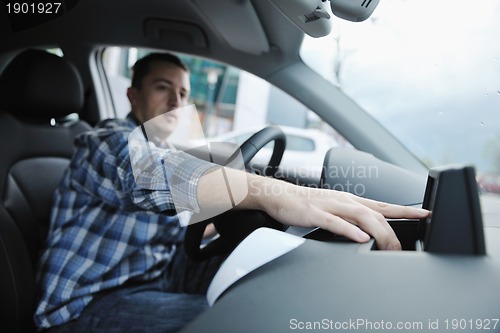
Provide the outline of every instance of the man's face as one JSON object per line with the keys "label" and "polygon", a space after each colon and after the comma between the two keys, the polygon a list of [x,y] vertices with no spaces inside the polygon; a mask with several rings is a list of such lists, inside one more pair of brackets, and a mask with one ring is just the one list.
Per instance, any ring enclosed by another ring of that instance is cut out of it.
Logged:
{"label": "man's face", "polygon": [[189,73],[176,65],[161,61],[157,61],[150,64],[149,74],[144,77],[140,90],[132,87],[127,91],[127,95],[130,101],[133,113],[140,123],[144,123],[156,117],[153,124],[149,121],[148,126],[162,141],[176,129],[178,120],[177,109],[186,105],[188,101],[190,90]]}

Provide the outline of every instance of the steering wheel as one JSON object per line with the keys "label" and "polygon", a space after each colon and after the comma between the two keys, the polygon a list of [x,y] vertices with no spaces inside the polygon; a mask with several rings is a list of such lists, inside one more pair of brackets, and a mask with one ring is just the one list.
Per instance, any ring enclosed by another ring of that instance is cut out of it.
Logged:
{"label": "steering wheel", "polygon": [[[187,255],[195,260],[202,260],[213,256],[227,254],[244,238],[255,229],[265,226],[277,229],[283,230],[284,226],[280,223],[274,220],[262,211],[254,210],[230,210],[219,215],[200,222],[192,224],[187,227],[184,242],[184,248]],[[271,125],[264,128],[254,134],[239,147],[246,169],[249,165],[249,163],[258,152],[271,141],[275,141],[273,152],[268,164],[265,168],[263,172],[265,176],[273,176],[277,171],[283,155],[286,145],[286,136],[280,127]],[[218,238],[208,242],[202,246],[203,240],[203,234],[208,224],[214,224],[218,232]],[[225,165],[230,166],[231,162],[229,158]]]}
{"label": "steering wheel", "polygon": [[280,127],[272,125],[270,125],[255,133],[242,144],[239,148],[241,152],[245,166],[248,166],[253,157],[265,146],[271,141],[275,141],[273,152],[267,166],[264,171],[264,176],[273,176],[277,171],[283,155],[286,145],[286,136]]}

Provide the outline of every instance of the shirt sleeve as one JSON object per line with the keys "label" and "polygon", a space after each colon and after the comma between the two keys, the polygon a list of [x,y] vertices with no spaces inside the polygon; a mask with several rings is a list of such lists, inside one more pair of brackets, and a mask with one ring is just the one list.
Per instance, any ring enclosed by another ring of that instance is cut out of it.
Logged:
{"label": "shirt sleeve", "polygon": [[130,161],[136,186],[133,192],[134,203],[144,209],[161,211],[168,207],[164,203],[171,202],[171,207],[179,213],[185,211],[197,213],[200,211],[197,195],[199,182],[202,175],[209,170],[216,167],[214,164],[193,156],[183,151],[167,148],[158,147],[153,143],[145,140],[138,127],[129,135],[128,142]]}

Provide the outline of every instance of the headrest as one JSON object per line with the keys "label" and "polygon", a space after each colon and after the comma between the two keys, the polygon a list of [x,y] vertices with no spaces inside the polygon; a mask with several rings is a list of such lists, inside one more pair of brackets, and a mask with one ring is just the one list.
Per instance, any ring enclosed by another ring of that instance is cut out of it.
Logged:
{"label": "headrest", "polygon": [[77,69],[67,60],[56,55],[41,50],[29,49],[20,53],[9,63],[0,77],[0,110],[10,113],[15,116],[43,120],[63,117],[72,113],[78,113],[82,108],[84,99],[83,94],[83,85]]}

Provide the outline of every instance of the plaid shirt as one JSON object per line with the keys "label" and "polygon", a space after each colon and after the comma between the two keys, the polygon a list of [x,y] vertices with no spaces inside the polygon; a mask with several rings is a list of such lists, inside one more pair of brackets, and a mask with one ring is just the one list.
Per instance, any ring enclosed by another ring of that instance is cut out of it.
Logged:
{"label": "plaid shirt", "polygon": [[[174,256],[177,244],[183,241],[184,231],[174,210],[179,205],[184,209],[194,211],[198,209],[196,198],[197,183],[201,175],[214,165],[181,153],[163,149],[162,154],[171,154],[172,158],[162,158],[162,164],[154,163],[145,167],[156,169],[146,173],[150,179],[145,179],[133,174],[129,149],[128,137],[138,125],[130,116],[123,120],[106,120],[100,123],[95,130],[81,134],[75,139],[76,151],[55,195],[48,238],[38,266],[37,279],[40,297],[34,318],[38,327],[45,328],[59,325],[79,317],[82,311],[96,294],[104,290],[122,285],[128,281],[148,281],[159,276]],[[180,180],[182,190],[174,202],[171,191],[165,180],[165,170]],[[160,214],[167,211],[172,214]],[[162,176],[155,180],[155,175]]]}

